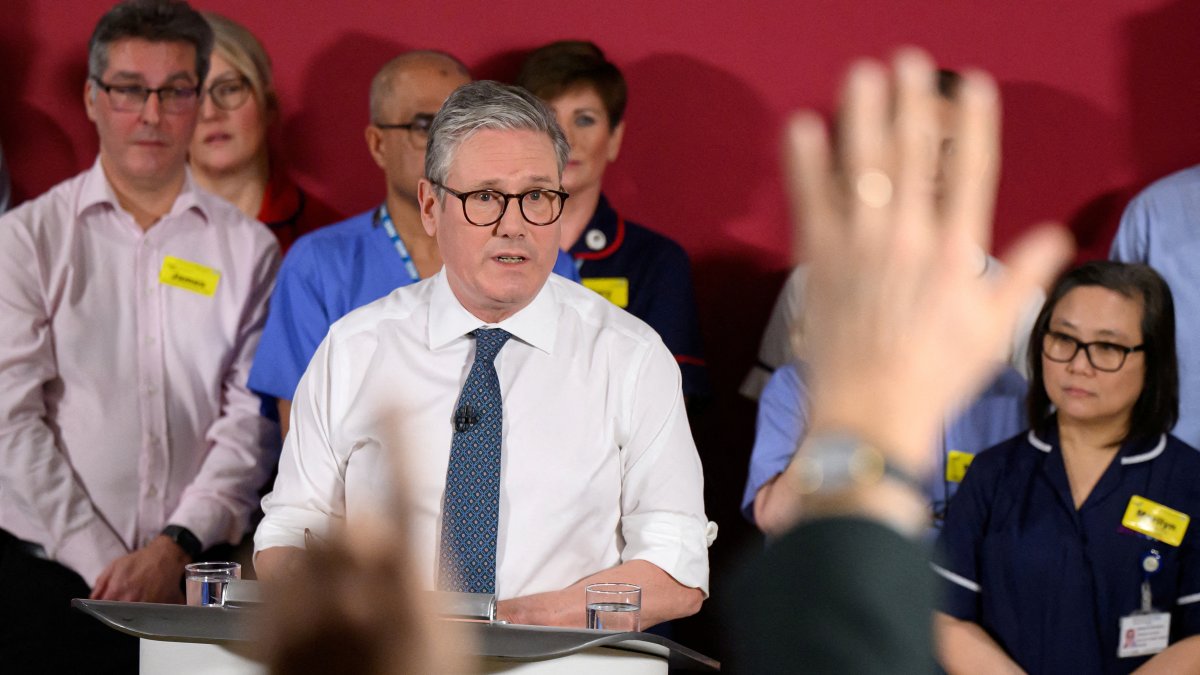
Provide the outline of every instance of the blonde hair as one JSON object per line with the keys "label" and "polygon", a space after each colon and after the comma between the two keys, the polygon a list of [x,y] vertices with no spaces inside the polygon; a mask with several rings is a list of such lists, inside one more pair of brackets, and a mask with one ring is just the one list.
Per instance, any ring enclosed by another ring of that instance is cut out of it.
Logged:
{"label": "blonde hair", "polygon": [[278,99],[273,80],[271,61],[260,41],[244,26],[224,16],[210,12],[201,12],[213,31],[215,39],[214,50],[247,80],[261,109],[266,113],[275,112],[278,107]]}

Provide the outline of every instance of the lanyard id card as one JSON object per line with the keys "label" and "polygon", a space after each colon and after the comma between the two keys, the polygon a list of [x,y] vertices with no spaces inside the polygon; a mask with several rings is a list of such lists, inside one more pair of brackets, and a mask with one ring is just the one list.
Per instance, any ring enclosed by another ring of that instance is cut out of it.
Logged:
{"label": "lanyard id card", "polygon": [[1171,617],[1169,613],[1154,611],[1152,604],[1150,578],[1161,568],[1161,555],[1157,550],[1151,549],[1142,557],[1143,580],[1141,587],[1141,610],[1120,618],[1118,653],[1118,658],[1135,657],[1156,654],[1167,648],[1169,642]]}

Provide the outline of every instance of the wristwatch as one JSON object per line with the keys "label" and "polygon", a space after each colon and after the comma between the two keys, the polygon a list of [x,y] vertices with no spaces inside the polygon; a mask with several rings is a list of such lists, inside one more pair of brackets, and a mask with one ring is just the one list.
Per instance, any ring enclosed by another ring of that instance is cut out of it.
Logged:
{"label": "wristwatch", "polygon": [[823,434],[808,439],[794,459],[795,488],[802,495],[837,492],[857,487],[874,485],[886,478],[892,479],[918,493],[924,493],[925,485],[911,474],[890,463],[878,449],[854,436],[846,434]]}
{"label": "wristwatch", "polygon": [[166,526],[161,533],[169,538],[175,543],[193,560],[197,559],[202,551],[202,545],[199,539],[188,529],[182,526],[170,524]]}

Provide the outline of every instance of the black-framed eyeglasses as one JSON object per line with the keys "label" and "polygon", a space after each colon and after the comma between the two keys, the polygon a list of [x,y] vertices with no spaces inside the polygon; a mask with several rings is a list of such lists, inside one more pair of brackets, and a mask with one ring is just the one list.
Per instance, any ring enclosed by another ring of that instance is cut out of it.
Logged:
{"label": "black-framed eyeglasses", "polygon": [[190,112],[196,108],[202,87],[198,85],[190,87],[170,86],[151,88],[135,84],[112,84],[103,82],[99,77],[92,76],[88,78],[107,94],[113,109],[119,112],[140,112],[151,95],[157,95],[162,112],[180,114]]}
{"label": "black-framed eyeglasses", "polygon": [[1122,368],[1129,354],[1146,350],[1144,344],[1129,347],[1105,341],[1083,342],[1069,335],[1055,331],[1050,331],[1045,334],[1043,342],[1043,354],[1053,362],[1067,363],[1073,360],[1080,350],[1084,351],[1091,366],[1097,370],[1105,372],[1116,372]]}
{"label": "black-framed eyeglasses", "polygon": [[252,91],[249,79],[240,75],[234,78],[221,79],[208,87],[207,93],[214,105],[222,110],[229,112],[236,110],[246,103]]}
{"label": "black-framed eyeglasses", "polygon": [[375,127],[382,130],[403,130],[408,132],[409,139],[415,148],[423,148],[427,142],[430,129],[434,118],[434,114],[426,113],[417,113],[410,122],[397,124],[374,123]]}
{"label": "black-framed eyeglasses", "polygon": [[479,227],[492,226],[503,218],[510,200],[516,199],[522,215],[527,222],[539,226],[550,225],[560,217],[565,201],[570,195],[564,191],[539,188],[516,194],[511,194],[489,189],[459,192],[433,181],[435,186],[446,191],[461,200],[465,217],[468,222]]}

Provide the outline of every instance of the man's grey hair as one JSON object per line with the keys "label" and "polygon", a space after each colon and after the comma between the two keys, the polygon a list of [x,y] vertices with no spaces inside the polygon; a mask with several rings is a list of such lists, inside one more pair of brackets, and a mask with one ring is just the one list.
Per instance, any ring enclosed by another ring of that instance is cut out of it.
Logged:
{"label": "man's grey hair", "polygon": [[212,30],[202,15],[181,0],[127,0],[113,7],[99,20],[89,41],[88,71],[89,77],[102,78],[108,67],[109,49],[114,42],[126,39],[140,39],[152,42],[179,42],[191,44],[195,49],[195,68],[198,79],[197,85],[204,83],[208,71],[214,39]]}
{"label": "man's grey hair", "polygon": [[382,66],[373,78],[370,86],[369,101],[370,123],[375,124],[393,124],[404,123],[409,120],[387,119],[386,107],[393,94],[393,84],[397,74],[410,67],[421,65],[441,66],[447,74],[455,72],[470,80],[471,76],[468,68],[462,61],[447,52],[432,50],[413,50],[392,59]]}
{"label": "man's grey hair", "polygon": [[475,133],[482,130],[528,130],[546,134],[551,141],[555,151],[560,179],[570,151],[568,142],[553,113],[541,100],[523,88],[511,86],[484,79],[461,86],[451,94],[433,120],[430,130],[425,165],[425,175],[431,182],[444,184],[458,147]]}

